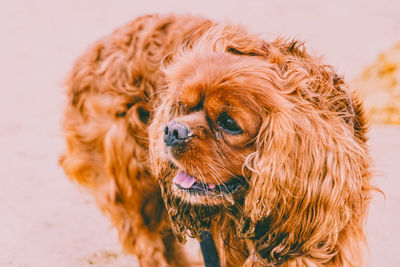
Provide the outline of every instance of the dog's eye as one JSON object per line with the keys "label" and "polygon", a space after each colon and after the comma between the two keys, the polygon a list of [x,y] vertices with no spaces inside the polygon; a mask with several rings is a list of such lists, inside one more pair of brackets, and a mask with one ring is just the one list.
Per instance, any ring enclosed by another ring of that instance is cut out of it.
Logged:
{"label": "dog's eye", "polygon": [[179,104],[182,114],[186,113],[185,112],[184,104],[180,101],[179,100]]}
{"label": "dog's eye", "polygon": [[217,120],[218,125],[222,128],[227,132],[231,134],[238,134],[242,133],[242,131],[238,125],[236,123],[229,115],[225,113],[221,113]]}

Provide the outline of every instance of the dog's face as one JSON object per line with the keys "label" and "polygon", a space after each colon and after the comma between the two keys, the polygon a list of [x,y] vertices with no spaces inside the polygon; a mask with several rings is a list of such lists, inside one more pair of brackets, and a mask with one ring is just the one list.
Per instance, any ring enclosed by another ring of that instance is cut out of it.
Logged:
{"label": "dog's face", "polygon": [[246,89],[251,78],[244,74],[240,77],[234,77],[227,70],[240,63],[229,56],[223,55],[211,55],[202,59],[192,73],[188,73],[183,82],[174,86],[172,96],[177,116],[165,125],[164,134],[164,149],[165,157],[178,171],[172,182],[173,191],[180,197],[193,203],[219,203],[244,186],[249,173],[243,168],[246,157],[254,150],[254,139],[259,129],[261,122],[260,110],[252,104],[256,101],[255,96],[246,94]]}
{"label": "dog's face", "polygon": [[[157,155],[174,170],[172,177],[168,177],[170,189],[178,197],[193,204],[221,204],[225,201],[232,202],[234,193],[245,191],[251,171],[245,166],[246,159],[256,150],[255,142],[266,111],[273,107],[273,89],[265,78],[265,70],[270,71],[271,66],[259,58],[239,56],[226,52],[213,52],[208,54],[192,54],[179,64],[168,68],[166,72],[168,83],[168,92],[162,108],[164,112],[159,114],[164,122],[163,129],[159,128],[162,133],[158,135],[157,147]],[[266,99],[270,100],[269,108],[263,103]],[[271,91],[269,93],[265,91],[269,86]]]}

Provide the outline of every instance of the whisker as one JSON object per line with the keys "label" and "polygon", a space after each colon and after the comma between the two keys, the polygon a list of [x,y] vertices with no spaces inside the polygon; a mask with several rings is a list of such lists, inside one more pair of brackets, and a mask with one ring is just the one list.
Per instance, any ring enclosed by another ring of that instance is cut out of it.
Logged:
{"label": "whisker", "polygon": [[236,174],[226,168],[226,166],[225,166],[220,163],[216,161],[217,162],[214,162],[215,165],[227,174],[233,177],[237,175]]}
{"label": "whisker", "polygon": [[[218,172],[216,171],[214,167],[209,164],[207,165],[211,172],[211,175],[212,173],[214,179],[217,183],[217,185],[219,189],[221,198],[226,200],[228,201],[227,197],[223,192],[221,185],[223,185],[228,192],[228,189],[224,183],[223,183],[222,179],[218,176]],[[223,202],[224,206],[227,207],[225,202]]]}
{"label": "whisker", "polygon": [[209,163],[208,165],[209,168],[214,174],[213,178],[216,180],[217,184],[220,188],[221,190],[221,185],[223,185],[227,191],[228,189],[225,184],[222,180],[218,175],[218,173],[216,169],[212,166]]}
{"label": "whisker", "polygon": [[205,181],[204,175],[203,174],[198,166],[196,166],[196,167],[199,172],[201,183],[205,192],[206,192],[205,198],[208,205],[210,205],[210,202],[208,196],[208,186],[206,186],[207,184]]}

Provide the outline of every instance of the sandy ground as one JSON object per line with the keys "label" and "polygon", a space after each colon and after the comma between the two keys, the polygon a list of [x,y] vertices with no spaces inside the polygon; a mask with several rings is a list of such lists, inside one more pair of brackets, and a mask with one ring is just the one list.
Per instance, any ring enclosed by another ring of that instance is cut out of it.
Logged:
{"label": "sandy ground", "polygon": [[[59,121],[64,99],[61,84],[73,61],[91,42],[132,18],[147,13],[170,12],[202,14],[218,20],[227,20],[244,24],[253,32],[263,32],[267,39],[277,35],[294,36],[307,42],[309,47],[321,54],[350,80],[360,73],[363,67],[372,62],[380,51],[386,50],[400,40],[400,5],[397,0],[363,1],[321,1],[317,0],[291,1],[216,1],[153,1],[58,0],[26,1],[15,0],[0,2],[0,74],[1,88],[0,109],[0,266],[137,266],[135,257],[123,254],[117,240],[116,233],[108,222],[96,208],[91,198],[75,185],[69,182],[57,164],[57,158],[64,145],[60,131]],[[370,145],[375,162],[376,176],[375,183],[386,193],[386,200],[378,194],[373,201],[367,227],[371,253],[371,266],[400,266],[400,233],[398,229],[400,222],[400,126],[372,126]]]}

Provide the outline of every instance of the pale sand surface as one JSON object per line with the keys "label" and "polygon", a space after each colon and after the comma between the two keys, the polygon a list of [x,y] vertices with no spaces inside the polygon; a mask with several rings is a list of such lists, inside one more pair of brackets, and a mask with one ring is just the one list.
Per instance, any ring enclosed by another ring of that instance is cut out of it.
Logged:
{"label": "pale sand surface", "polygon": [[[227,20],[244,24],[253,32],[263,32],[268,39],[277,35],[292,36],[305,40],[312,49],[325,55],[326,61],[334,65],[351,81],[368,64],[373,62],[378,53],[389,48],[400,40],[400,1],[328,1],[185,1],[115,1],[93,0],[27,1],[1,1],[0,6],[0,79],[1,83],[0,118],[0,266],[136,266],[135,257],[123,254],[117,240],[116,233],[108,221],[96,208],[91,198],[75,185],[69,182],[57,164],[57,158],[64,145],[60,131],[59,122],[64,99],[61,84],[73,61],[90,43],[120,25],[139,15],[157,12],[170,12],[202,14],[218,20]],[[368,222],[368,235],[371,252],[371,266],[400,266],[400,178],[400,126],[373,126],[370,144],[377,171],[376,184],[386,193],[386,201],[379,194],[374,199]],[[192,248],[193,253],[197,254],[196,249]]]}

